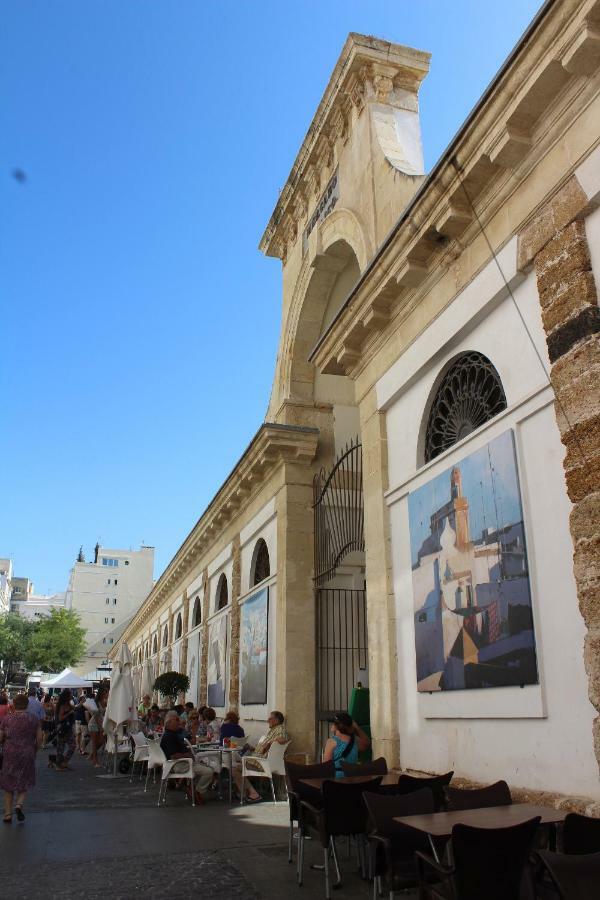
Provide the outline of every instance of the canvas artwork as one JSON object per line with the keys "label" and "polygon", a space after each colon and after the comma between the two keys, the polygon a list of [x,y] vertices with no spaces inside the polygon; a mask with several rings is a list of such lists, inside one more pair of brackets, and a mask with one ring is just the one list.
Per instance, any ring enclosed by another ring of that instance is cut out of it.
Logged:
{"label": "canvas artwork", "polygon": [[225,703],[225,676],[227,641],[227,616],[222,615],[216,622],[212,622],[209,628],[208,671],[208,705],[212,707],[223,707]]}
{"label": "canvas artwork", "polygon": [[268,588],[264,588],[244,603],[241,612],[240,649],[240,668],[241,700],[242,704],[263,704],[267,702],[268,640],[268,605],[269,595]]}
{"label": "canvas artwork", "polygon": [[201,647],[200,644],[200,633],[197,631],[192,634],[188,640],[188,675],[190,683],[186,698],[196,705],[198,704],[199,680],[199,664]]}
{"label": "canvas artwork", "polygon": [[509,430],[409,495],[409,515],[414,603],[414,619],[418,691],[423,692],[538,683],[536,651],[524,526],[513,433]]}

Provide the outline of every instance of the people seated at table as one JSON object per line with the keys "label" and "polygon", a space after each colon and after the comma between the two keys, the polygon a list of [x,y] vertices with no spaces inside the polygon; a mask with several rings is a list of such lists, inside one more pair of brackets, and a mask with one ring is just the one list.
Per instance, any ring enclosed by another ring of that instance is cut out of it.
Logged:
{"label": "people seated at table", "polygon": [[142,699],[142,700],[138,706],[138,715],[141,720],[146,720],[151,707],[151,698],[149,694],[145,694]]}
{"label": "people seated at table", "polygon": [[206,707],[203,712],[202,716],[206,726],[205,734],[208,741],[215,742],[220,742],[220,721],[217,719],[215,710],[211,707]]}
{"label": "people seated at table", "polygon": [[200,717],[198,710],[193,709],[188,714],[186,725],[187,727],[187,734],[188,738],[192,744],[196,744],[198,740],[198,733],[200,722],[199,723]]}
{"label": "people seated at table", "polygon": [[333,760],[336,770],[336,778],[345,777],[342,768],[342,763],[358,763],[358,752],[367,749],[370,744],[370,740],[364,731],[353,721],[351,716],[345,712],[340,712],[335,715],[331,721],[331,736],[326,742],[323,753],[323,763]]}
{"label": "people seated at table", "polygon": [[[184,739],[182,723],[176,712],[169,712],[165,720],[165,730],[160,745],[167,759],[194,759],[193,767],[195,778],[195,789],[202,796],[213,782],[213,770],[196,758]],[[173,773],[176,774],[176,766]]]}
{"label": "people seated at table", "polygon": [[147,730],[151,732],[155,731],[157,728],[162,727],[162,719],[159,708],[157,704],[153,704],[149,710],[146,719]]}
{"label": "people seated at table", "polygon": [[220,742],[223,743],[224,739],[237,738],[244,738],[245,734],[244,729],[239,724],[239,716],[235,711],[231,710],[225,715],[222,726],[220,728]]}
{"label": "people seated at table", "polygon": [[187,721],[188,718],[190,713],[195,710],[194,704],[189,701],[185,703],[184,707],[184,711],[181,717]]}
{"label": "people seated at table", "polygon": [[[271,712],[267,720],[269,727],[267,734],[263,736],[255,748],[249,748],[248,755],[252,757],[266,758],[273,743],[285,744],[290,740],[285,725],[285,716],[279,711],[275,710]],[[259,802],[260,796],[247,776],[245,780],[245,787],[242,789],[242,768],[240,763],[232,768],[233,779],[241,796],[243,789],[249,802]],[[260,771],[260,763],[254,763],[252,759],[247,759],[246,764],[247,768],[253,768]]]}

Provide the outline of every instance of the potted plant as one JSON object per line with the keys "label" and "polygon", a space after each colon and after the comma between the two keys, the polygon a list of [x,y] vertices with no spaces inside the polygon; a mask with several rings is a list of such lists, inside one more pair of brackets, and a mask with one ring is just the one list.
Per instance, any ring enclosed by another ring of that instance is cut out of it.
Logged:
{"label": "potted plant", "polygon": [[152,688],[163,696],[170,699],[174,706],[180,693],[184,694],[189,689],[190,681],[187,675],[173,671],[163,673],[157,677]]}

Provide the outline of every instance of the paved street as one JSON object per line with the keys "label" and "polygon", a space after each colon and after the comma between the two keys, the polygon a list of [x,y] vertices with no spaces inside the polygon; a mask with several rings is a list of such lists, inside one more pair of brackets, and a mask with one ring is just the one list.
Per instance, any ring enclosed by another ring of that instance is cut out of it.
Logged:
{"label": "paved street", "polygon": [[[59,774],[46,768],[47,752],[41,752],[38,759],[38,784],[28,799],[25,824],[3,825],[0,834],[0,879],[3,897],[22,897],[31,900],[54,898],[130,898],[136,891],[168,891],[171,898],[189,898],[198,894],[248,900],[288,895],[306,900],[324,897],[322,872],[306,870],[304,888],[296,887],[293,867],[287,864],[288,803],[231,806],[211,794],[205,806],[193,809],[180,791],[169,791],[165,808],[156,808],[157,785],[144,794],[143,783],[126,778],[108,779],[79,756],[73,758],[74,772]],[[345,899],[371,897],[370,886],[358,877],[354,859],[347,859],[342,851]],[[320,848],[314,843],[308,845],[307,860],[319,860]]]}

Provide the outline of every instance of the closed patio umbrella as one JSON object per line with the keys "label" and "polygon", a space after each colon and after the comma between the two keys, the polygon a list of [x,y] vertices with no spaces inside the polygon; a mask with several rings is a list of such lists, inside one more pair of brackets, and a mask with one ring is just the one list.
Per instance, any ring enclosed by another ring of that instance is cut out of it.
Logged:
{"label": "closed patio umbrella", "polygon": [[153,693],[154,675],[154,671],[152,662],[149,658],[143,661],[140,692],[140,698],[147,694],[151,697]]}
{"label": "closed patio umbrella", "polygon": [[112,670],[111,685],[103,725],[104,731],[107,736],[111,736],[114,742],[114,775],[116,775],[118,741],[123,737],[124,725],[137,719],[132,672],[132,658],[127,642],[121,644],[119,655]]}

